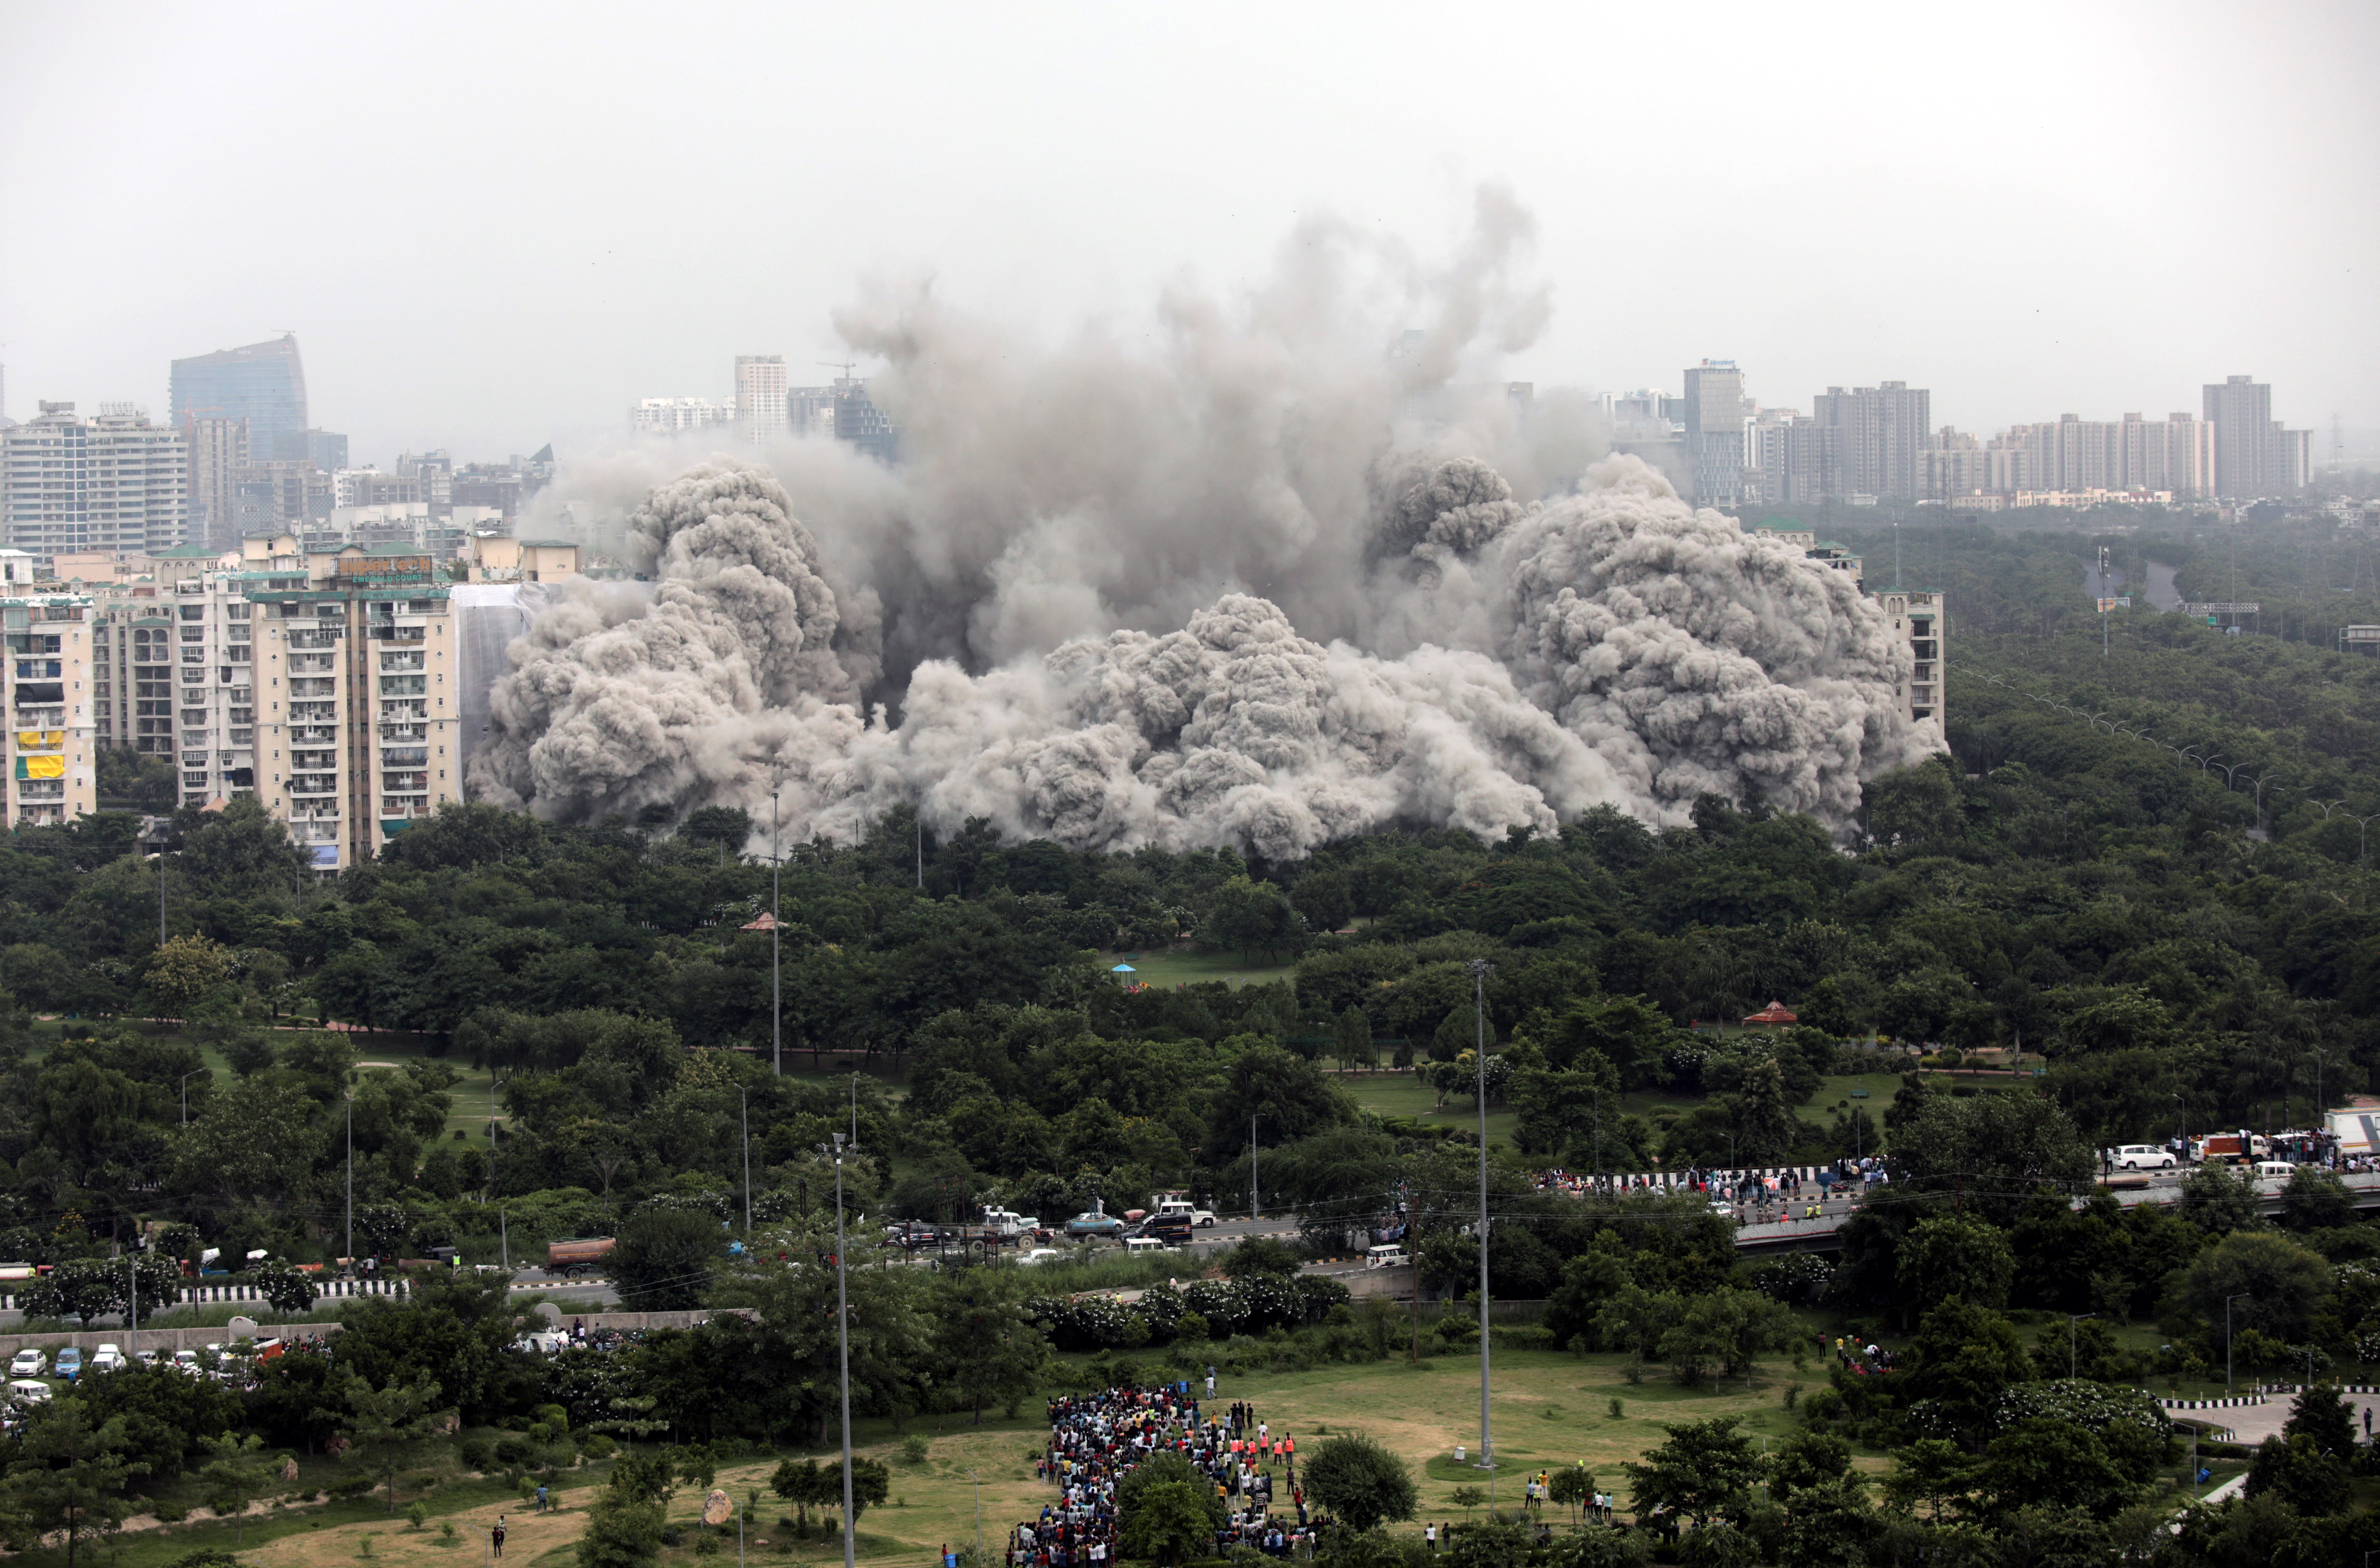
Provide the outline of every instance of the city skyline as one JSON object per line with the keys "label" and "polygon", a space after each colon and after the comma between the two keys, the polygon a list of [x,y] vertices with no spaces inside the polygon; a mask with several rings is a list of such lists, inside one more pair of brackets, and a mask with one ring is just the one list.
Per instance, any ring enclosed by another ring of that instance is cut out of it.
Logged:
{"label": "city skyline", "polygon": [[[75,137],[79,156],[11,162],[12,210],[74,220],[13,224],[0,237],[0,346],[18,418],[40,399],[143,403],[164,419],[166,361],[295,329],[308,346],[310,398],[362,456],[440,445],[494,453],[619,427],[619,409],[646,395],[725,395],[719,369],[758,346],[797,366],[844,358],[835,312],[915,285],[1045,343],[1093,327],[1127,346],[1161,342],[1161,301],[1177,283],[1225,299],[1321,234],[1421,270],[1487,184],[1507,188],[1536,226],[1531,265],[1552,307],[1534,343],[1466,376],[1595,389],[1649,385],[1704,358],[1732,358],[1791,399],[1888,377],[1936,389],[1936,420],[1983,431],[2050,416],[2188,408],[2200,383],[2252,366],[2293,427],[2380,429],[2380,301],[2368,258],[2380,250],[2380,106],[2361,87],[2380,52],[2380,15],[2365,5],[2009,6],[1984,28],[1964,14],[1724,7],[1706,19],[1500,10],[1452,30],[1391,8],[1351,30],[1323,17],[1269,18],[1257,49],[1228,9],[1194,32],[1160,17],[1087,9],[1027,25],[955,14],[922,43],[856,15],[737,11],[678,30],[627,7],[474,14],[396,36],[335,11],[228,29],[171,12],[122,30],[57,7],[22,18],[0,69],[0,131],[20,149]],[[171,166],[153,153],[210,126],[235,139],[268,105],[218,92],[229,79],[271,81],[274,120],[310,128],[288,147],[286,177],[306,189],[412,192],[406,217],[370,245],[264,242],[237,161]],[[651,135],[733,103],[788,128],[750,154]],[[394,123],[354,113],[355,71],[425,84],[424,112]],[[815,157],[794,126],[867,124],[868,158]]]}

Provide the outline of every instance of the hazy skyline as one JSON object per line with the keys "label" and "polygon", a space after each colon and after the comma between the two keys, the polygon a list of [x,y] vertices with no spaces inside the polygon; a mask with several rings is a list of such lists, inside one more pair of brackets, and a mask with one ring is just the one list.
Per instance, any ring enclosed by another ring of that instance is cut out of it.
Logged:
{"label": "hazy skyline", "polygon": [[438,444],[477,459],[624,427],[638,396],[728,395],[735,354],[783,352],[797,383],[840,357],[831,314],[874,283],[929,278],[947,299],[1052,339],[1096,322],[1129,343],[1169,282],[1230,294],[1262,276],[1300,219],[1324,212],[1437,260],[1456,242],[1480,183],[1501,183],[1537,221],[1534,274],[1551,289],[1549,327],[1494,373],[1554,386],[1678,388],[1680,369],[1707,356],[1739,360],[1752,397],[1806,409],[1813,391],[1891,378],[1932,388],[1935,421],[1986,432],[2016,420],[2196,410],[2202,383],[2245,371],[2275,385],[2275,413],[2294,427],[2379,427],[2380,118],[2367,84],[2380,59],[2380,9],[2365,4],[1700,7],[1687,22],[1653,8],[1100,7],[645,7],[82,9],[17,5],[0,66],[7,225],[0,229],[0,345],[11,415],[29,418],[38,397],[137,401],[164,417],[167,361],[296,330],[315,423],[349,433],[358,463]]}

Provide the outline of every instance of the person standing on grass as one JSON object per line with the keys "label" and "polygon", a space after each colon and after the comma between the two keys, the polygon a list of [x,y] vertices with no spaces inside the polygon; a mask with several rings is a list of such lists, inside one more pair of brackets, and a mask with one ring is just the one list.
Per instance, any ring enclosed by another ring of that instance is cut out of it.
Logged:
{"label": "person standing on grass", "polygon": [[492,1558],[501,1560],[503,1552],[506,1533],[504,1515],[500,1514],[491,1532],[492,1549]]}

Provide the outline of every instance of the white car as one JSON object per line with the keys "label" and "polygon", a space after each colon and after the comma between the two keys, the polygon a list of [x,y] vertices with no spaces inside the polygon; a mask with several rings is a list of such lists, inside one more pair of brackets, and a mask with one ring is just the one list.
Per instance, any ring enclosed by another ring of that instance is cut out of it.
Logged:
{"label": "white car", "polygon": [[133,1359],[143,1368],[156,1366],[159,1361],[159,1353],[152,1349],[144,1349],[134,1353]]}
{"label": "white car", "polygon": [[1016,1260],[1019,1267],[1038,1267],[1062,1259],[1066,1255],[1059,1249],[1047,1247],[1032,1248],[1019,1255]]}
{"label": "white car", "polygon": [[11,1380],[7,1387],[7,1394],[10,1401],[18,1404],[28,1404],[46,1402],[54,1398],[54,1391],[47,1383],[32,1380]]}
{"label": "white car", "polygon": [[1391,1243],[1373,1246],[1366,1249],[1364,1265],[1367,1270],[1401,1267],[1412,1261],[1400,1244]]}
{"label": "white car", "polygon": [[128,1364],[127,1359],[119,1345],[112,1343],[103,1343],[98,1346],[89,1368],[91,1372],[102,1373],[120,1369]]}
{"label": "white car", "polygon": [[174,1352],[170,1365],[176,1369],[196,1377],[204,1375],[205,1368],[200,1354],[194,1350],[184,1349]]}
{"label": "white car", "polygon": [[2118,1148],[2113,1153],[2113,1162],[2117,1168],[2128,1171],[2171,1169],[2179,1163],[2170,1149],[2158,1145],[2130,1145]]}
{"label": "white car", "polygon": [[10,1364],[9,1372],[10,1379],[34,1379],[42,1377],[47,1369],[47,1360],[43,1351],[35,1347],[26,1347],[16,1354]]}
{"label": "white car", "polygon": [[1163,1240],[1156,1236],[1128,1236],[1123,1243],[1127,1255],[1136,1255],[1171,1250]]}

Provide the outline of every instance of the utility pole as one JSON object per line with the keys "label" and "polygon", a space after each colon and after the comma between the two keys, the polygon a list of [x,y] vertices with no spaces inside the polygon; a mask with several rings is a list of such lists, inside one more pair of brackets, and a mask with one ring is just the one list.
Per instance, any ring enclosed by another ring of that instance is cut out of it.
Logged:
{"label": "utility pole", "polygon": [[833,1136],[833,1155],[836,1175],[836,1254],[843,1457],[843,1520],[844,1568],[856,1568],[854,1526],[852,1518],[853,1489],[848,1344],[847,1268],[843,1197],[843,1164],[845,1139],[840,1132]]}
{"label": "utility pole", "polygon": [[346,1252],[351,1266],[355,1255],[353,1244],[353,1195],[354,1154],[352,1130],[353,1092],[349,1091],[346,1097]]}
{"label": "utility pole", "polygon": [[1258,1186],[1257,1161],[1258,1157],[1257,1132],[1257,1113],[1251,1113],[1251,1222],[1261,1220],[1260,1196]]}
{"label": "utility pole", "polygon": [[751,1188],[749,1167],[748,1100],[745,1088],[739,1085],[739,1118],[741,1130],[747,1247],[748,1253],[753,1227]]}
{"label": "utility pole", "polygon": [[782,1003],[779,923],[781,919],[781,857],[778,839],[779,829],[778,791],[773,788],[771,793],[772,886],[771,910],[771,929],[772,1014],[772,1062],[774,1073],[782,1076]]}
{"label": "utility pole", "polygon": [[137,1256],[128,1253],[128,1352],[134,1365],[138,1367],[138,1286]]}
{"label": "utility pole", "polygon": [[1490,1360],[1488,1179],[1488,1136],[1485,1088],[1487,1050],[1484,1006],[1484,982],[1495,966],[1485,959],[1473,959],[1466,965],[1475,981],[1476,1099],[1479,1146],[1478,1158],[1479,1207],[1477,1223],[1479,1271],[1480,1424],[1479,1467],[1489,1470],[1492,1489],[1494,1466],[1489,1410]]}
{"label": "utility pole", "polygon": [[2109,592],[2109,549],[2104,542],[2098,549],[2099,565],[2098,575],[2099,608],[2103,630],[2103,659],[2109,657],[2109,609],[2111,602]]}
{"label": "utility pole", "polygon": [[2227,1297],[2225,1302],[2226,1322],[2226,1390],[2227,1399],[2233,1393],[2232,1322],[2231,1303],[2239,1299],[2246,1298],[2253,1293],[2240,1293]]}

